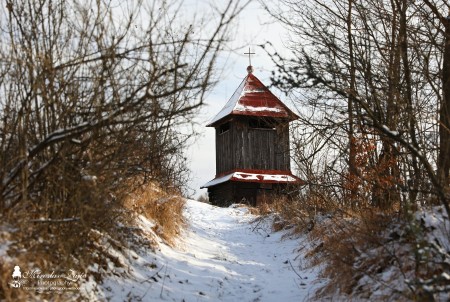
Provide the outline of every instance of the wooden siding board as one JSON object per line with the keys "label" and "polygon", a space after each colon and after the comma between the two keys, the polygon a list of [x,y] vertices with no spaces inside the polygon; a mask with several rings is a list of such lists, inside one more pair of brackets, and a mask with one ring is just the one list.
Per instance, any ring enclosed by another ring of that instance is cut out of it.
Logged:
{"label": "wooden siding board", "polygon": [[289,151],[290,153],[289,142],[289,127],[286,123],[277,127],[277,131],[278,141],[275,147],[276,168],[280,170],[290,170],[290,156]]}
{"label": "wooden siding board", "polygon": [[246,151],[247,161],[248,164],[243,168],[248,169],[276,170],[275,147],[277,143],[275,130],[259,129],[248,129],[248,147]]}
{"label": "wooden siding board", "polygon": [[257,183],[247,183],[231,182],[231,181],[208,188],[208,192],[211,203],[218,206],[228,206],[234,203],[242,203],[244,197],[246,203],[254,206],[263,199],[263,196],[269,196],[280,193],[285,190],[288,186],[287,184],[275,184],[270,187],[265,187],[261,184]]}
{"label": "wooden siding board", "polygon": [[235,165],[233,164],[234,154],[233,149],[234,151],[233,131],[234,133],[232,125],[229,130],[223,133],[219,133],[219,128],[216,128],[216,170],[218,174],[228,171],[234,168]]}
{"label": "wooden siding board", "polygon": [[275,170],[281,170],[290,171],[289,141],[289,127],[287,122],[278,124],[275,130],[270,129],[250,128],[248,119],[243,118],[239,119],[231,120],[229,130],[223,133],[219,133],[219,125],[216,129],[216,173],[219,174],[236,169],[252,169]]}
{"label": "wooden siding board", "polygon": [[225,182],[227,183],[219,184],[219,185],[208,188],[208,192],[209,198],[211,203],[218,206],[227,206],[233,203],[234,203],[233,192],[233,186],[231,182]]}

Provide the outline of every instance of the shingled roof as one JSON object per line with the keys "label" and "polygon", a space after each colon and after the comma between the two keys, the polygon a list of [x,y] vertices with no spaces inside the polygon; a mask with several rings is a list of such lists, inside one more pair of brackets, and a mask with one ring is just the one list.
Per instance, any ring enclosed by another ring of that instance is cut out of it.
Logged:
{"label": "shingled roof", "polygon": [[297,119],[299,117],[294,113],[273,94],[257,77],[253,75],[251,66],[247,67],[248,73],[232,96],[220,112],[208,123],[207,127],[214,127],[230,115],[237,115],[265,117],[284,118],[290,121]]}

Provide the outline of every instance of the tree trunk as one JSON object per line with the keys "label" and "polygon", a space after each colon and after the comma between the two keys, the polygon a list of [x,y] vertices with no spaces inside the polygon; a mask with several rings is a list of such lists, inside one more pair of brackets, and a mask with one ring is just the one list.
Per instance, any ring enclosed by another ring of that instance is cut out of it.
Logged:
{"label": "tree trunk", "polygon": [[[404,75],[405,89],[405,96],[407,123],[406,127],[409,131],[413,146],[417,149],[420,148],[417,140],[416,125],[416,121],[413,108],[413,98],[411,72],[408,51],[407,20],[407,14],[408,0],[402,0],[400,6],[399,44],[401,55]],[[421,180],[421,172],[418,163],[417,158],[413,156],[411,160],[412,169],[414,174],[409,176],[412,181],[412,189],[409,195],[409,203],[413,204],[417,198],[417,194]]]}
{"label": "tree trunk", "polygon": [[444,39],[445,43],[444,48],[443,67],[442,72],[443,94],[442,101],[439,114],[440,114],[439,130],[440,138],[440,146],[438,162],[438,176],[443,187],[449,187],[450,158],[450,16],[445,19],[442,19],[445,27],[445,35]]}
{"label": "tree trunk", "polygon": [[[356,92],[356,85],[355,66],[353,49],[352,30],[352,10],[353,0],[349,0],[348,4],[347,27],[347,35],[349,51],[350,69],[350,82],[348,102],[348,116],[349,122],[348,128],[349,150],[349,176],[347,181],[354,182],[356,181],[357,174],[356,161],[356,145],[354,133],[354,119],[353,112],[354,100]],[[350,185],[350,192],[349,201],[352,207],[355,207],[355,203],[357,198],[358,186],[354,185]]]}
{"label": "tree trunk", "polygon": [[[400,194],[396,186],[396,182],[399,178],[399,171],[397,167],[398,163],[398,152],[394,140],[385,136],[381,136],[382,148],[378,161],[376,169],[379,175],[373,185],[372,198],[373,204],[383,209],[387,209],[400,199]],[[400,8],[391,0],[391,4],[393,11],[392,20],[391,43],[390,48],[388,74],[389,78],[388,87],[388,91],[386,103],[386,111],[384,123],[390,130],[397,130],[400,111],[399,108],[401,100],[401,94],[400,90],[401,80],[401,69],[400,64],[401,60],[400,45],[401,35],[398,22]]]}

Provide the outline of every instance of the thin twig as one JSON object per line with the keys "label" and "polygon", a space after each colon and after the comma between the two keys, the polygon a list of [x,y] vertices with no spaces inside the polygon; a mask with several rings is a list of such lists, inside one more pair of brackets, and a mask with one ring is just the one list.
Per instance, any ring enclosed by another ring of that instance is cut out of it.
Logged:
{"label": "thin twig", "polygon": [[80,218],[76,217],[75,218],[71,218],[55,219],[35,219],[29,220],[30,222],[41,223],[60,223],[71,222],[75,222],[80,221]]}
{"label": "thin twig", "polygon": [[150,289],[152,284],[154,283],[150,282],[151,279],[156,280],[155,276],[157,276],[160,271],[165,267],[163,265],[158,271],[149,278],[140,282],[142,285],[145,282],[149,282],[150,284],[146,291],[142,297],[140,297],[141,299],[142,300],[147,294]]}
{"label": "thin twig", "polygon": [[290,260],[288,260],[288,262],[290,265],[295,274],[301,279],[303,280],[304,279],[295,269],[292,264]]}
{"label": "thin twig", "polygon": [[165,271],[163,281],[161,290],[160,295],[161,300],[163,298],[162,296],[164,287],[165,281],[167,274],[167,262],[165,266]]}
{"label": "thin twig", "polygon": [[163,265],[158,271],[149,278],[140,282],[142,285],[144,282],[148,282],[152,283],[150,281],[151,279],[155,279],[155,275],[156,277],[160,271],[165,267]]}

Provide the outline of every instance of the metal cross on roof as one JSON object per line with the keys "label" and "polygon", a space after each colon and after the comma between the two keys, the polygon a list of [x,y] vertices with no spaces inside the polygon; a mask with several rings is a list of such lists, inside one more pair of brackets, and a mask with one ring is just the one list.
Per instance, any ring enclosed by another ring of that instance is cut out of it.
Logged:
{"label": "metal cross on roof", "polygon": [[249,66],[251,66],[251,55],[256,53],[252,52],[251,51],[249,46],[249,49],[247,53],[243,53],[246,54],[248,54],[249,58]]}

